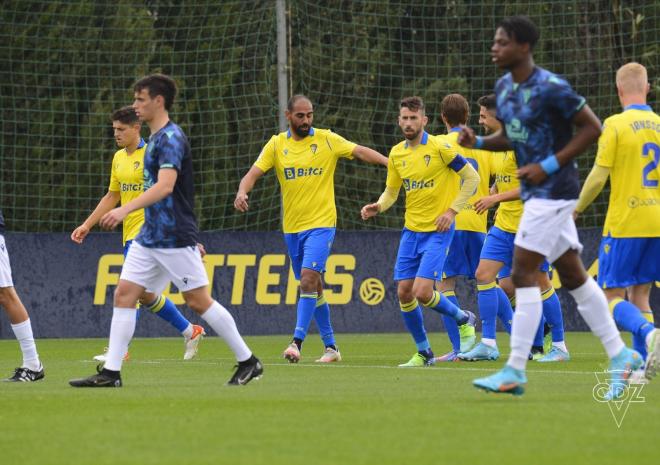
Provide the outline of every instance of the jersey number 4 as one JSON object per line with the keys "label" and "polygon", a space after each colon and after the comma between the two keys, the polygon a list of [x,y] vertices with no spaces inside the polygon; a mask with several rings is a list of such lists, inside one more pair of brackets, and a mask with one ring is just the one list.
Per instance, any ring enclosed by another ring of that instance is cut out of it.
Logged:
{"label": "jersey number 4", "polygon": [[650,142],[643,145],[642,150],[642,157],[649,157],[650,159],[643,169],[643,174],[642,183],[644,188],[657,188],[659,185],[659,179],[649,179],[651,174],[657,171],[656,177],[660,179],[660,171],[657,169],[660,164],[660,146]]}

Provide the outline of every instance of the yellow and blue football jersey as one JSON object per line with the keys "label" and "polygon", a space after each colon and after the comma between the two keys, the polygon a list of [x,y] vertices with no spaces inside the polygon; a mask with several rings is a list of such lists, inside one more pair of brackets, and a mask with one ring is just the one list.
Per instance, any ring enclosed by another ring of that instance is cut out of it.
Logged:
{"label": "yellow and blue football jersey", "polygon": [[646,105],[629,105],[624,111],[605,120],[603,132],[599,140],[596,164],[610,169],[610,181],[611,189],[607,214],[602,235],[618,238],[647,237],[660,237],[660,117],[652,111],[651,107]]}
{"label": "yellow and blue football jersey", "polygon": [[[506,151],[504,152],[490,152],[492,170],[495,177],[495,182],[498,193],[504,193],[520,187],[520,182],[517,176],[517,163],[514,151]],[[507,232],[513,233],[517,232],[523,210],[523,203],[520,199],[500,203],[497,212],[494,225],[500,229]]]}
{"label": "yellow and blue football jersey", "polygon": [[[121,205],[123,205],[138,197],[143,193],[144,173],[144,157],[146,145],[142,139],[136,150],[130,154],[124,149],[118,150],[114,155],[112,163],[109,191],[119,192]],[[138,234],[144,222],[144,210],[140,209],[132,212],[123,220],[123,242],[134,239]]]}
{"label": "yellow and blue football jersey", "polygon": [[336,165],[339,158],[352,158],[353,151],[357,144],[350,142],[329,130],[311,128],[308,136],[299,141],[295,140],[289,131],[274,135],[265,146],[254,165],[265,173],[274,167],[281,188],[283,208],[283,233],[295,233],[315,228],[336,227],[337,216],[335,203],[334,176]]}
{"label": "yellow and blue football jersey", "polygon": [[401,142],[392,148],[388,162],[387,186],[396,190],[403,186],[406,198],[405,203],[405,228],[415,232],[428,232],[436,230],[435,220],[450,207],[458,192],[455,173],[461,170],[465,165],[465,161],[458,152],[457,147],[442,137],[435,137],[424,132],[420,144],[411,148],[405,140]]}

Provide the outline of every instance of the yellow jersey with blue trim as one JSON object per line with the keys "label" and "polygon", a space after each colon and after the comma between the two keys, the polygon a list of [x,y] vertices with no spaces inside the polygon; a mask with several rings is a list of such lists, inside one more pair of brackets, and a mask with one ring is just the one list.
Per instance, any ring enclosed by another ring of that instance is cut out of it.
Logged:
{"label": "yellow jersey with blue trim", "polygon": [[[474,205],[479,199],[489,195],[489,180],[491,176],[491,161],[489,152],[481,150],[463,147],[458,144],[457,139],[461,128],[454,128],[446,135],[441,135],[436,137],[446,138],[467,161],[471,164],[480,177],[480,181],[476,191],[468,200],[461,212],[455,217],[456,230],[471,231],[485,233],[487,232],[487,213],[479,214],[475,212]],[[458,194],[461,181],[459,176],[455,174],[455,193]]]}
{"label": "yellow jersey with blue trim", "polygon": [[[498,193],[504,193],[520,187],[520,182],[517,176],[517,165],[515,151],[505,151],[503,152],[489,152],[491,157],[491,164],[495,178],[495,183]],[[519,199],[509,201],[501,202],[497,209],[494,226],[506,232],[513,233],[517,231],[523,211],[523,202]]]}
{"label": "yellow jersey with blue trim", "polygon": [[352,153],[357,145],[328,130],[311,128],[307,137],[296,141],[289,130],[273,136],[264,147],[254,165],[265,173],[274,167],[281,189],[283,212],[283,233],[295,233],[315,228],[336,227],[337,216],[335,203],[334,176],[337,161],[341,158],[353,159]]}
{"label": "yellow jersey with blue trim", "polygon": [[[133,153],[129,154],[125,148],[117,151],[114,155],[112,163],[109,191],[120,192],[120,203],[123,205],[138,197],[143,193],[144,177],[144,156],[146,148],[145,142],[141,140],[137,148]],[[123,243],[133,239],[137,236],[144,222],[144,210],[140,209],[132,212],[123,220]]]}
{"label": "yellow jersey with blue trim", "polygon": [[609,204],[602,235],[621,238],[660,237],[660,117],[647,105],[628,105],[623,112],[605,119],[603,131],[599,140],[596,164],[610,169],[610,191]]}
{"label": "yellow jersey with blue trim", "polygon": [[405,193],[405,228],[415,232],[430,232],[436,230],[435,220],[448,210],[459,191],[455,187],[455,173],[461,170],[467,162],[458,152],[457,148],[448,141],[443,138],[430,135],[424,131],[420,143],[412,148],[407,141],[402,141],[391,149],[388,160],[387,187],[397,190],[403,186]]}

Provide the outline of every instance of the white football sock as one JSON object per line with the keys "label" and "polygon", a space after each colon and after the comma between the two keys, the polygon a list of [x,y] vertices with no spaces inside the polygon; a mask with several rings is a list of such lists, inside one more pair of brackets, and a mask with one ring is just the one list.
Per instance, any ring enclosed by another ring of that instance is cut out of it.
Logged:
{"label": "white football sock", "polygon": [[188,327],[181,332],[181,333],[186,339],[190,339],[192,337],[193,333],[193,326],[191,323],[187,326]]}
{"label": "white football sock", "polygon": [[[647,350],[651,351],[655,348],[651,347],[651,343],[655,332],[659,330],[657,329],[653,329],[655,330],[651,331],[646,335],[645,340],[645,344],[647,348]],[[660,334],[657,336],[660,337]]]}
{"label": "white football sock", "polygon": [[578,310],[591,330],[601,341],[610,359],[618,355],[625,346],[611,314],[610,313],[607,300],[603,291],[593,279],[589,277],[585,283],[576,289],[569,291],[577,303]]}
{"label": "white football sock", "polygon": [[563,351],[564,352],[568,353],[568,350],[565,344],[565,341],[561,341],[557,342],[552,342],[552,346],[556,347]]}
{"label": "white football sock", "polygon": [[114,371],[121,371],[123,358],[127,351],[135,330],[136,324],[136,308],[128,308],[114,307],[110,331],[108,351],[106,355],[106,361],[103,368]]}
{"label": "white football sock", "polygon": [[239,333],[232,315],[221,304],[214,300],[213,304],[201,316],[211,327],[215,332],[223,338],[235,355],[239,362],[248,360],[252,355],[252,353]]}
{"label": "white football sock", "polygon": [[27,368],[33,371],[39,371],[41,367],[41,363],[37,352],[36,345],[33,336],[30,319],[29,318],[25,321],[17,324],[11,324],[12,329],[19,343],[23,357],[23,362],[22,367]]}
{"label": "white football sock", "polygon": [[507,364],[512,367],[519,370],[524,370],[525,368],[533,341],[542,316],[542,301],[541,292],[539,287],[516,288],[516,311],[514,312],[511,333],[511,352]]}
{"label": "white football sock", "polygon": [[486,338],[482,338],[481,342],[486,345],[490,347],[495,348],[497,347],[496,340],[494,339]]}

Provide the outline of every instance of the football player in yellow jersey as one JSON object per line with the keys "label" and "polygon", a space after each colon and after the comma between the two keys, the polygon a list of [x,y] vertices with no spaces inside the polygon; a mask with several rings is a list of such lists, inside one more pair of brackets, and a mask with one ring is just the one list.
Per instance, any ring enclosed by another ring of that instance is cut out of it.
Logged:
{"label": "football player in yellow jersey", "polygon": [[[465,328],[461,333],[474,335],[475,315],[460,309],[434,288],[435,281],[441,278],[448,250],[454,235],[454,220],[475,190],[479,182],[479,176],[470,163],[457,152],[457,148],[444,138],[431,136],[424,129],[428,121],[422,99],[418,97],[408,97],[401,100],[398,121],[405,140],[393,147],[389,157],[386,189],[376,203],[366,205],[362,208],[361,217],[366,220],[386,210],[396,201],[401,185],[406,193],[405,223],[400,242],[393,279],[398,282],[398,296],[404,324],[414,339],[418,351],[409,361],[398,366],[405,367],[427,366],[436,363],[424,328],[421,304],[439,313],[448,315],[456,321],[458,325]],[[456,172],[463,182],[458,193],[452,184]]]}
{"label": "football player in yellow jersey", "polygon": [[618,69],[616,76],[616,85],[623,112],[605,119],[594,166],[583,187],[576,208],[576,213],[583,212],[602,189],[609,176],[611,189],[599,255],[598,281],[605,293],[617,325],[633,334],[633,346],[646,360],[646,377],[652,377],[660,367],[660,338],[655,328],[649,298],[652,282],[660,280],[660,118],[645,102],[650,88],[646,68],[639,63],[629,63]]}
{"label": "football player in yellow jersey", "polygon": [[[515,292],[511,277],[511,270],[515,236],[523,211],[523,205],[520,199],[520,183],[517,177],[517,166],[515,153],[511,151],[504,152],[487,152],[491,158],[492,171],[495,177],[495,192],[480,199],[475,204],[475,210],[479,213],[486,213],[488,209],[498,204],[494,226],[489,231],[482,248],[476,274],[478,293],[478,303],[482,325],[482,341],[468,352],[459,354],[458,359],[470,361],[498,360],[499,353],[496,343],[496,320],[498,315],[508,333],[511,329],[512,308],[515,304]],[[560,303],[548,275],[549,265],[545,260],[538,273],[538,279],[542,291],[543,307],[543,316],[532,346],[532,355],[541,362],[568,361],[570,357],[565,346],[563,320]],[[502,128],[496,117],[496,96],[492,94],[480,98],[477,103],[480,107],[479,122],[487,134],[495,133]],[[552,332],[552,346],[547,354],[543,355],[544,322]]]}
{"label": "football player in yellow jersey", "polygon": [[237,210],[244,212],[248,210],[248,195],[258,179],[274,167],[281,189],[283,209],[283,230],[294,275],[300,282],[300,295],[297,307],[297,321],[292,341],[282,354],[290,363],[296,363],[301,359],[301,347],[312,319],[315,319],[325,346],[324,354],[316,361],[322,363],[339,362],[342,358],[337,348],[330,320],[329,307],[323,295],[322,275],[335,235],[337,213],[334,200],[334,174],[337,162],[341,158],[357,158],[367,163],[387,165],[387,158],[372,149],[355,144],[329,130],[313,128],[313,105],[307,96],[295,95],[289,100],[285,114],[289,124],[288,131],[272,136],[254,164],[240,182],[234,205]]}
{"label": "football player in yellow jersey", "polygon": [[[82,243],[90,231],[100,220],[104,214],[112,210],[119,202],[123,205],[140,196],[143,191],[143,162],[146,145],[140,136],[141,124],[132,106],[127,106],[115,111],[111,117],[115,140],[120,149],[114,155],[112,164],[110,185],[107,193],[99,202],[94,210],[85,221],[72,232],[71,239],[78,244]],[[191,324],[181,313],[170,299],[147,291],[140,297],[140,304],[169,323],[183,335],[185,342],[184,360],[190,360],[196,356],[199,344],[205,333],[202,326]],[[123,221],[123,232],[124,257],[127,253],[133,240],[137,236],[144,221],[144,211],[140,209],[130,213]],[[105,355],[98,355],[93,358],[98,361],[105,362]],[[125,360],[129,359],[126,353]]]}
{"label": "football player in yellow jersey", "polygon": [[[489,191],[489,180],[492,175],[489,153],[481,150],[461,147],[456,142],[460,126],[467,123],[469,116],[469,104],[461,94],[449,94],[442,99],[440,106],[440,117],[447,131],[446,137],[459,153],[473,166],[480,176],[479,185],[462,210],[458,213],[455,223],[455,231],[443,272],[443,280],[436,283],[436,288],[446,296],[449,302],[460,307],[455,292],[457,276],[463,276],[474,279],[479,257],[487,231],[487,215],[475,211],[474,204],[477,200],[487,195]],[[477,339],[469,326],[462,329],[469,333],[460,333],[455,320],[443,314],[443,321],[452,345],[452,350],[446,354],[436,358],[437,362],[455,361],[458,354],[468,352],[474,345]],[[455,189],[458,190],[461,180],[455,175]]]}

